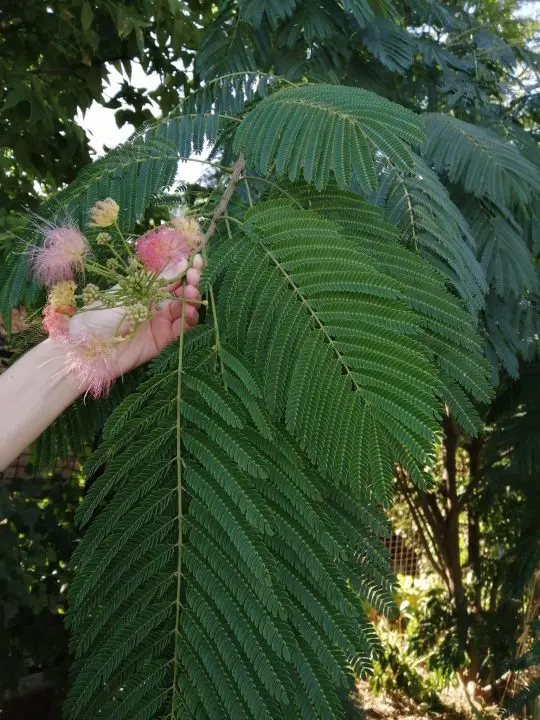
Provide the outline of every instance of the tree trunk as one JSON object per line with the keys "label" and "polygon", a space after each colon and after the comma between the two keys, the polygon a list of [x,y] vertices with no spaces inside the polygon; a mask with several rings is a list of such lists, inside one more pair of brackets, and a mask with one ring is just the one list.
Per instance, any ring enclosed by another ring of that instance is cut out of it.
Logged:
{"label": "tree trunk", "polygon": [[457,478],[456,457],[458,445],[458,431],[448,412],[446,412],[443,423],[444,434],[443,441],[443,470],[442,474],[445,500],[446,542],[446,553],[448,560],[449,590],[454,599],[458,641],[460,650],[464,653],[467,649],[467,645],[469,618],[466,595],[463,584],[463,575],[460,557],[459,530],[459,523],[460,505],[457,494]]}
{"label": "tree trunk", "polygon": [[[481,589],[482,585],[482,566],[480,548],[480,530],[479,526],[480,518],[475,506],[472,491],[469,495],[468,512],[468,562],[474,578],[474,603],[470,618],[471,635],[469,649],[469,654],[471,662],[470,669],[470,677],[476,680],[480,672],[480,652],[478,639],[481,621],[482,607]],[[468,490],[472,490],[479,485],[481,477],[480,457],[484,439],[480,437],[472,440],[468,447],[470,476]]]}

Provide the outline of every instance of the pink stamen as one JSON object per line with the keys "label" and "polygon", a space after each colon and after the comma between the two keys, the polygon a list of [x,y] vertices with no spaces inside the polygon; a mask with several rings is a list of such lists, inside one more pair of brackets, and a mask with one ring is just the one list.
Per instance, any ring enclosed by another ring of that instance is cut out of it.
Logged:
{"label": "pink stamen", "polygon": [[50,287],[63,280],[71,280],[75,272],[82,269],[84,259],[90,249],[86,238],[76,226],[69,225],[67,226],[51,226],[47,228],[43,245],[33,250],[31,263],[37,279],[43,284]]}
{"label": "pink stamen", "polygon": [[139,238],[136,243],[136,256],[143,264],[148,269],[156,272],[160,272],[173,263],[177,263],[189,257],[191,250],[182,233],[170,227],[163,225],[159,227],[148,231]]}

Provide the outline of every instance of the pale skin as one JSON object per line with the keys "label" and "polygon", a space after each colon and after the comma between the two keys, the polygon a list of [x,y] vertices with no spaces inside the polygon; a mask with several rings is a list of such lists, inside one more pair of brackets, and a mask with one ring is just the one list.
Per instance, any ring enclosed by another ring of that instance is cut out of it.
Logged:
{"label": "pale skin", "polygon": [[[64,370],[62,347],[46,339],[28,352],[0,376],[0,472],[4,469],[48,427],[66,408],[85,392]],[[133,339],[123,343],[117,355],[118,365],[122,375],[150,360],[179,336],[181,323],[183,301],[185,297],[184,322],[185,331],[198,324],[198,310],[200,297],[198,288],[203,261],[201,256],[194,256],[193,267],[188,270],[184,281],[174,281],[168,288],[175,298],[164,302],[152,319],[140,327]],[[114,333],[123,314],[123,308],[87,310],[76,315],[70,320],[70,332],[77,334],[86,329],[109,337]],[[162,275],[168,279],[177,275],[174,268]]]}

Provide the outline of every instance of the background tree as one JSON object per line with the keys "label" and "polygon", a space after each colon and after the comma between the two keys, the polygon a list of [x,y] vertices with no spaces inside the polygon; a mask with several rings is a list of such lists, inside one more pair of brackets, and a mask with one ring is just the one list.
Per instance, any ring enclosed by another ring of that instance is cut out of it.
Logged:
{"label": "background tree", "polygon": [[[144,130],[129,144],[102,159],[41,209],[47,216],[69,211],[83,226],[95,200],[110,195],[122,205],[121,228],[132,233],[158,193],[172,184],[179,161],[209,142],[218,161],[215,193],[194,208],[212,237],[206,286],[213,307],[199,330],[186,337],[184,354],[172,347],[150,367],[148,378],[112,415],[86,473],[100,472],[78,514],[80,525],[90,524],[75,554],[70,617],[76,661],[66,710],[69,717],[138,716],[339,717],[354,674],[365,672],[377,642],[359,607],[361,599],[388,613],[393,589],[382,542],[394,463],[423,491],[430,482],[423,471],[438,436],[445,429],[443,478],[450,545],[447,549],[460,651],[472,654],[471,611],[460,579],[458,481],[452,464],[457,452],[457,435],[475,436],[493,395],[490,384],[519,378],[520,362],[534,361],[538,331],[536,211],[540,192],[534,92],[538,58],[525,46],[526,26],[511,20],[511,3],[497,16],[494,2],[477,5],[478,17],[459,4],[354,0],[313,2],[239,0],[219,3],[195,57],[195,73],[205,85],[167,119]],[[102,424],[92,407],[71,409],[40,441],[51,458],[61,449],[80,449]],[[3,271],[0,310],[40,299],[27,275],[24,256],[13,254]]]}
{"label": "background tree", "polygon": [[[70,3],[6,0],[0,9],[0,127],[1,147],[0,182],[1,190],[0,201],[5,223],[6,212],[24,207],[35,208],[41,197],[75,178],[80,169],[90,162],[88,139],[84,130],[77,121],[77,113],[88,109],[94,101],[117,111],[116,117],[119,127],[128,122],[138,127],[153,116],[149,105],[154,102],[163,113],[170,112],[190,85],[188,74],[199,35],[199,23],[207,23],[212,8],[206,3],[195,0],[189,3],[164,0],[132,0],[125,2],[74,0]],[[145,72],[159,75],[160,85],[152,92],[132,87],[127,78],[113,98],[107,99],[104,95],[107,79],[113,67],[130,77],[133,62],[139,63]]]}
{"label": "background tree", "polygon": [[[486,700],[500,702],[507,698],[512,684],[507,662],[530,637],[528,624],[538,611],[538,569],[540,565],[540,542],[535,511],[538,501],[537,426],[538,418],[538,363],[522,365],[519,380],[505,380],[489,412],[484,430],[478,437],[470,439],[448,420],[440,461],[433,469],[433,477],[438,480],[436,488],[428,492],[414,489],[404,472],[398,472],[398,487],[409,507],[412,518],[432,568],[441,576],[447,595],[435,589],[429,609],[414,634],[412,646],[419,655],[429,657],[429,666],[448,675],[457,670],[475,701],[475,694]],[[450,598],[455,612],[443,618]],[[458,525],[451,519],[454,512]]]}

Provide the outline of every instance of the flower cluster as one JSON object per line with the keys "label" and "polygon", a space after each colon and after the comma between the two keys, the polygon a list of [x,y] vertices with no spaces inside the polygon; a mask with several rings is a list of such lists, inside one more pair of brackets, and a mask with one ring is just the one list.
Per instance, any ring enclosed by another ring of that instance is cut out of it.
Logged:
{"label": "flower cluster", "polygon": [[[106,393],[119,373],[117,360],[120,344],[133,337],[141,325],[151,320],[156,311],[186,277],[198,252],[204,248],[205,240],[196,219],[177,212],[169,223],[150,229],[138,238],[125,237],[118,224],[120,207],[113,199],[109,198],[97,202],[90,212],[89,228],[98,228],[100,232],[90,236],[92,243],[80,229],[70,222],[61,225],[45,224],[43,244],[31,251],[31,265],[37,280],[48,289],[48,299],[43,311],[43,327],[54,342],[63,344],[66,370],[74,375],[83,389],[96,397]],[[102,323],[82,323],[85,331],[75,332],[71,321],[74,315],[99,312],[110,313]],[[112,323],[110,332],[92,332],[89,327],[107,328]],[[78,287],[78,276],[84,278],[90,275],[95,282],[84,282]],[[199,256],[196,267],[203,264]],[[91,249],[91,244],[95,244],[95,253]]]}

